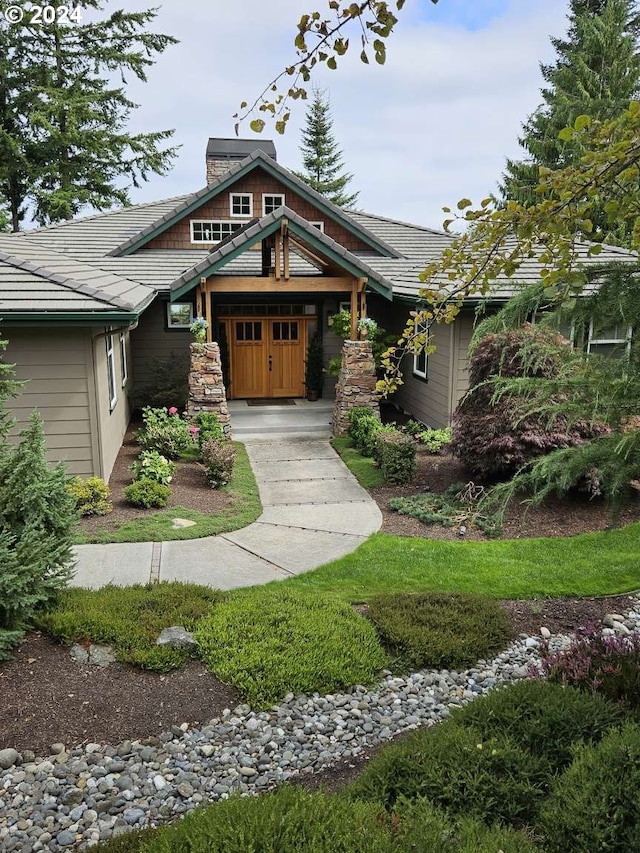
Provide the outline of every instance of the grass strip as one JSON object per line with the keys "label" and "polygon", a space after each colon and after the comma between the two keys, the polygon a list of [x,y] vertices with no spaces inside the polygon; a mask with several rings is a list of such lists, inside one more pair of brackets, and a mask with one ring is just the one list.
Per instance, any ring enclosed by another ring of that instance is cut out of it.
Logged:
{"label": "grass strip", "polygon": [[331,439],[330,443],[339,455],[363,488],[369,489],[384,485],[385,481],[381,471],[372,458],[365,457],[354,447],[350,438],[345,437]]}

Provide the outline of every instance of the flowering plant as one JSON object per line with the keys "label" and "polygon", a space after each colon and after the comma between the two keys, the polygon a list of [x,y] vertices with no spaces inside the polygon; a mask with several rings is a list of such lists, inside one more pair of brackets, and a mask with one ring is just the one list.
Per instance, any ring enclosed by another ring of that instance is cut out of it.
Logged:
{"label": "flowering plant", "polygon": [[198,343],[204,343],[206,339],[206,334],[209,324],[205,318],[201,317],[197,317],[191,325],[190,327],[190,331]]}
{"label": "flowering plant", "polygon": [[169,461],[166,457],[154,450],[143,450],[132,464],[131,469],[136,480],[146,479],[150,479],[167,486],[171,481],[175,469],[175,464]]}
{"label": "flowering plant", "polygon": [[170,458],[176,458],[191,446],[192,440],[188,422],[179,415],[176,406],[168,409],[160,408],[144,407],[142,411],[143,415],[144,427],[137,432],[136,436],[142,450],[155,450]]}
{"label": "flowering plant", "polygon": [[366,317],[358,320],[357,325],[358,331],[368,337],[373,338],[378,331],[378,324],[371,318]]}

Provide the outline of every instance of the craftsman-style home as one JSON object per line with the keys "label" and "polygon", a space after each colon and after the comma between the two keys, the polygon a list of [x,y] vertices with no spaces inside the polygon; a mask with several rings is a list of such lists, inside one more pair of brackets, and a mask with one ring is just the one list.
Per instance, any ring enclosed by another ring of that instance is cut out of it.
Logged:
{"label": "craftsman-style home", "polygon": [[[333,205],[277,163],[274,144],[265,140],[210,139],[206,151],[206,186],[196,192],[150,204],[138,205],[18,234],[0,236],[0,335],[10,341],[5,359],[16,364],[17,377],[28,382],[12,407],[21,428],[34,407],[43,415],[50,459],[64,459],[71,473],[108,478],[129,420],[131,390],[147,382],[158,359],[184,358],[193,339],[188,329],[196,316],[207,319],[209,339],[221,343],[229,399],[303,397],[305,393],[305,355],[310,337],[318,332],[323,338],[325,363],[340,352],[341,342],[331,331],[326,318],[343,307],[350,308],[355,331],[356,315],[369,314],[388,330],[401,329],[420,288],[419,274],[453,239],[445,233],[361,212],[347,212]],[[405,382],[394,400],[417,418],[434,427],[445,426],[467,386],[466,353],[472,330],[472,305],[454,324],[435,329],[436,353],[405,358]],[[533,262],[519,278],[537,277]],[[333,392],[333,378],[326,376],[325,395]],[[608,247],[605,253],[614,259],[624,251]]]}

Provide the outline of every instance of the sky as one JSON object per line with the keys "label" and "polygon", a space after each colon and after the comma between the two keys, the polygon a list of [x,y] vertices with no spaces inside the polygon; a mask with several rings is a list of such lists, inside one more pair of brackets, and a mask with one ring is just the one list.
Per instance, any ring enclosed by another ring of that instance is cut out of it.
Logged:
{"label": "sky", "polygon": [[[353,179],[349,189],[359,191],[358,209],[438,229],[445,217],[441,208],[467,196],[477,202],[496,189],[507,157],[521,157],[518,139],[522,123],[541,102],[540,62],[552,62],[555,55],[549,38],[566,33],[568,0],[440,0],[436,7],[428,0],[407,0],[388,44],[386,65],[364,65],[358,60],[360,32],[352,31],[353,48],[333,71],[323,68],[314,79],[330,98],[334,134]],[[155,176],[130,194],[133,202],[152,201],[197,190],[204,185],[204,155],[208,137],[234,137],[234,116],[243,100],[250,102],[295,56],[296,23],[304,12],[327,10],[327,0],[158,0],[107,0],[104,7],[137,10],[159,5],[154,30],[175,36],[180,43],[167,49],[149,71],[147,83],[128,80],[128,95],[141,106],[132,115],[129,128],[136,132],[175,128],[174,142],[181,146],[174,168],[165,177]],[[284,137],[268,125],[259,137],[251,132],[247,122],[240,127],[239,136],[274,139],[279,163],[288,168],[301,170],[300,130],[304,123],[305,103],[292,103],[292,116]]]}

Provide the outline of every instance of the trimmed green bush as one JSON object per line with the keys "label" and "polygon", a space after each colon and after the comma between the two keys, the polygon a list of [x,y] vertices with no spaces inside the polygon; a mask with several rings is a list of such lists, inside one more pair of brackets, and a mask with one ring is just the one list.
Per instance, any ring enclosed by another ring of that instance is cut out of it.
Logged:
{"label": "trimmed green bush", "polygon": [[142,411],[144,425],[142,429],[138,431],[136,437],[143,450],[154,450],[170,459],[175,459],[192,446],[193,441],[188,422],[179,415],[176,407],[167,408],[153,408],[146,405]]}
{"label": "trimmed green bush", "polygon": [[213,439],[222,440],[225,438],[223,429],[219,421],[217,414],[213,412],[200,412],[194,417],[193,422],[197,429],[198,446],[201,454],[204,445],[208,440]]}
{"label": "trimmed green bush", "polygon": [[440,593],[412,594],[400,593],[375,596],[369,603],[369,614],[383,642],[395,659],[397,666],[402,669],[429,667],[438,668],[457,668],[471,664],[504,648],[510,637],[509,620],[497,601],[482,596]]}
{"label": "trimmed green bush", "polygon": [[117,838],[100,847],[104,853],[205,853],[397,853],[381,809],[372,804],[351,802],[340,796],[322,793],[311,793],[286,785],[274,792],[258,798],[234,796],[205,808],[196,809],[174,825],[152,831],[139,832]]}
{"label": "trimmed green bush", "polygon": [[161,508],[167,505],[171,492],[169,486],[161,484],[155,480],[146,477],[135,481],[131,484],[123,489],[123,493],[127,501],[133,505],[145,508]]}
{"label": "trimmed green bush", "polygon": [[436,808],[426,798],[412,801],[400,800],[396,805],[392,819],[397,822],[395,837],[398,853],[501,853],[543,853],[527,835],[511,828],[497,825],[489,827],[478,819],[462,816],[453,817]]}
{"label": "trimmed green bush", "polygon": [[236,593],[214,610],[197,628],[197,638],[205,663],[223,681],[233,684],[252,704],[262,707],[278,702],[288,693],[330,692],[373,680],[384,665],[385,658],[372,625],[347,604],[332,597],[273,585]]}
{"label": "trimmed green bush", "polygon": [[355,407],[350,409],[348,414],[349,426],[348,433],[357,449],[364,455],[370,457],[374,455],[376,436],[383,428],[382,424],[379,417],[375,411],[367,407]]}
{"label": "trimmed green bush", "polygon": [[451,427],[441,429],[427,429],[418,433],[418,438],[426,447],[430,452],[435,454],[439,453],[451,442],[453,431]]}
{"label": "trimmed green bush", "polygon": [[375,456],[380,466],[381,471],[386,482],[394,484],[406,484],[412,480],[416,471],[416,447],[414,441],[407,435],[395,429],[381,428],[375,437]]}
{"label": "trimmed green bush", "polygon": [[203,444],[201,453],[202,461],[207,479],[212,488],[216,488],[226,485],[231,480],[236,457],[236,449],[231,441],[210,438]]}
{"label": "trimmed green bush", "polygon": [[136,480],[148,479],[153,480],[163,485],[167,485],[171,482],[176,466],[160,453],[154,450],[143,450],[132,464],[130,468]]}
{"label": "trimmed green bush", "polygon": [[126,587],[106,586],[97,590],[77,588],[69,589],[61,594],[55,606],[37,617],[37,626],[68,644],[88,640],[111,645],[116,649],[118,660],[156,671],[167,671],[183,665],[190,656],[187,651],[155,645],[162,628],[181,625],[192,632],[208,611],[222,599],[222,593],[198,585],[164,582],[159,584],[137,585]]}
{"label": "trimmed green bush", "polygon": [[551,774],[546,763],[503,736],[484,739],[479,731],[445,722],[430,729],[417,730],[401,742],[388,747],[372,760],[361,775],[349,788],[350,797],[379,803],[388,810],[393,809],[400,798],[412,800],[423,798],[452,815],[459,814],[479,819],[490,825],[497,822],[514,826],[523,825],[534,818],[549,788]]}
{"label": "trimmed green bush", "polygon": [[572,764],[557,780],[540,816],[539,826],[543,831],[545,838],[544,850],[550,853],[590,853],[594,851],[607,851],[611,853],[629,853],[640,850],[640,725],[628,724],[620,729],[613,730],[597,745],[583,748],[578,751]]}
{"label": "trimmed green bush", "polygon": [[536,679],[530,679],[496,689],[479,699],[454,712],[451,719],[458,725],[472,728],[486,738],[504,735],[526,750],[548,762],[554,773],[564,770],[572,761],[574,745],[579,742],[596,743],[613,727],[621,723],[625,717],[623,711],[602,697],[589,695],[575,689]]}
{"label": "trimmed green bush", "polygon": [[597,693],[630,709],[640,709],[640,636],[633,634],[626,636],[607,636],[598,628],[574,636],[568,649],[562,652],[543,657],[541,667],[542,671],[550,681],[570,685],[591,693]]}
{"label": "trimmed green bush", "polygon": [[75,502],[76,509],[81,516],[94,515],[105,515],[113,512],[113,506],[110,500],[110,488],[101,477],[90,477],[86,479],[75,477],[67,484],[67,490]]}

